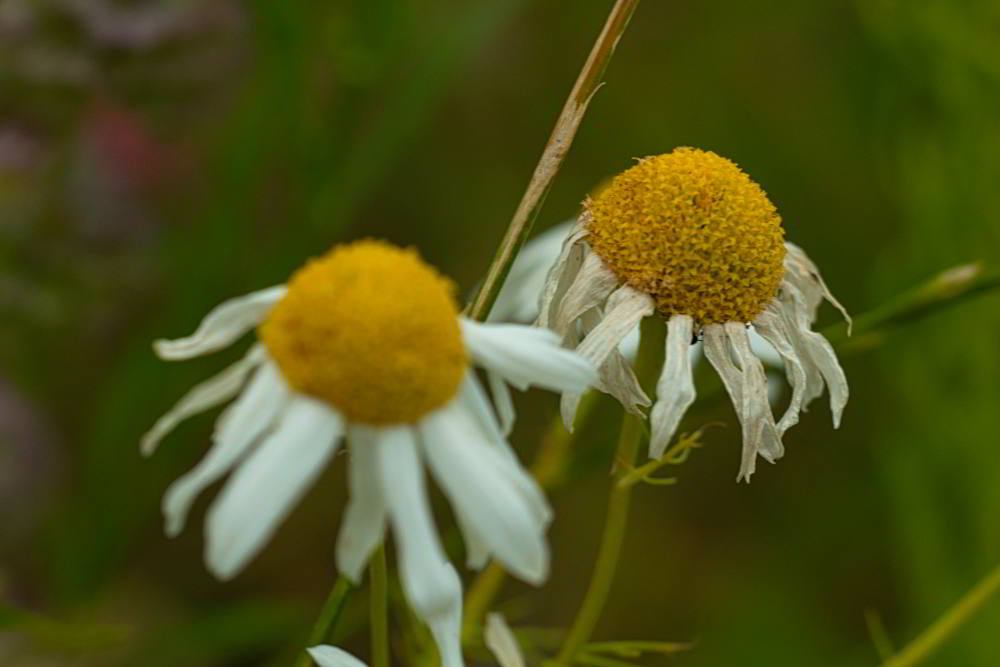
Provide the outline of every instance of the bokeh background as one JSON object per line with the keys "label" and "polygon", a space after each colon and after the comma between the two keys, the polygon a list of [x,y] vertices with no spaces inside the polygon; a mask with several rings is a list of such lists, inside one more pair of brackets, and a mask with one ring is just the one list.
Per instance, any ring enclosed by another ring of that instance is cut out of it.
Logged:
{"label": "bokeh background", "polygon": [[[239,352],[169,366],[153,358],[151,339],[188,333],[206,310],[223,299],[281,281],[307,258],[341,241],[372,235],[412,245],[469,291],[484,272],[561,105],[611,3],[525,0],[202,1],[0,0],[0,664],[16,666],[71,665],[220,666],[289,664],[335,576],[332,551],[343,498],[343,465],[333,466],[252,567],[230,584],[215,582],[201,564],[203,500],[183,537],[164,538],[158,501],[169,481],[194,464],[207,445],[212,417],[196,418],[178,430],[151,461],[139,458],[137,438],[189,385],[223,366]],[[735,485],[739,443],[731,407],[711,407],[689,418],[690,428],[721,418],[730,428],[710,430],[672,487],[639,488],[618,581],[596,637],[698,641],[693,651],[648,662],[682,665],[873,665],[879,661],[865,625],[865,610],[877,612],[894,642],[905,643],[1000,559],[1000,458],[997,451],[1000,396],[1000,298],[987,294],[888,333],[844,359],[853,394],[839,432],[821,404],[787,435],[785,460],[759,470],[751,485]],[[952,265],[1000,262],[1000,9],[994,0],[871,0],[671,2],[642,2],[538,222],[539,231],[575,215],[586,192],[639,157],[691,144],[734,158],[764,186],[783,214],[789,238],[807,249],[850,311],[863,314]],[[567,626],[582,596],[599,536],[617,414],[606,404],[583,439],[571,480],[555,491],[554,576],[542,591],[511,584],[500,597],[515,625]],[[997,665],[1000,604],[970,622],[928,665]],[[555,396],[523,395],[515,443],[527,458],[555,411]],[[357,595],[340,630],[344,643],[365,656],[364,595]]]}

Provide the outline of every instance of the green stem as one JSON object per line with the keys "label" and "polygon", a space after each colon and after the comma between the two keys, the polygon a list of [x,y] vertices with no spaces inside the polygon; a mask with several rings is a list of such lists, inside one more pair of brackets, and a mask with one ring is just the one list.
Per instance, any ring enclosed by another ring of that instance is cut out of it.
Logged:
{"label": "green stem", "polygon": [[[625,413],[623,420],[614,461],[613,477],[604,529],[596,563],[586,595],[556,660],[560,664],[570,664],[580,649],[590,638],[604,608],[616,573],[626,529],[633,485],[625,485],[620,483],[632,470],[644,430],[643,417]],[[664,328],[662,320],[655,316],[642,321],[640,347],[636,362],[637,377],[645,385],[651,385],[657,371],[662,363]]]}
{"label": "green stem", "polygon": [[469,317],[482,322],[486,319],[498,295],[512,263],[526,240],[562,163],[570,148],[590,101],[600,85],[600,80],[640,0],[617,0],[614,5],[562,109],[533,174],[490,266],[480,289],[468,310]]}
{"label": "green stem", "polygon": [[[333,586],[309,635],[306,647],[311,647],[325,643],[333,633],[342,611],[353,587],[351,583],[344,576],[339,576]],[[311,658],[304,650],[295,663],[295,667],[312,667]]]}
{"label": "green stem", "polygon": [[989,599],[1000,591],[1000,564],[992,572],[983,579],[952,607],[898,654],[883,663],[883,667],[911,667],[924,661],[947,640],[978,611],[984,606]]}
{"label": "green stem", "polygon": [[389,667],[390,659],[388,624],[388,588],[387,569],[385,548],[384,544],[379,546],[373,555],[369,565],[370,587],[370,624],[371,646],[371,667]]}
{"label": "green stem", "polygon": [[1000,288],[1000,270],[993,268],[986,270],[980,262],[948,268],[926,282],[898,295],[881,305],[866,312],[854,319],[853,338],[848,342],[845,330],[839,324],[821,331],[834,345],[852,349],[863,349],[879,341],[880,335],[890,329],[919,320],[938,311],[962,302],[979,294]]}

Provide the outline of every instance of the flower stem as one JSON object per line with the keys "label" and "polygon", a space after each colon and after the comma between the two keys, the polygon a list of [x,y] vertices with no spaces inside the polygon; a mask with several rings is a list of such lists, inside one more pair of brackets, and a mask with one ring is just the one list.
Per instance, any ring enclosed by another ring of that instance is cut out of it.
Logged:
{"label": "flower stem", "polygon": [[[620,484],[621,480],[632,470],[643,432],[643,417],[625,413],[622,424],[612,474],[613,478],[604,529],[596,563],[586,595],[572,626],[556,659],[557,664],[570,664],[579,650],[590,638],[603,610],[615,576],[625,534],[633,485]],[[642,385],[651,385],[662,362],[664,335],[663,321],[655,316],[642,321],[640,346],[636,362],[636,373]]]}
{"label": "flower stem", "polygon": [[878,344],[889,330],[921,319],[938,311],[958,304],[968,299],[1000,288],[1000,269],[993,267],[988,268],[979,262],[952,267],[943,271],[929,280],[906,291],[855,318],[853,338],[848,342],[843,328],[839,325],[823,330],[823,334],[836,346],[848,347],[851,351],[864,349]]}
{"label": "flower stem", "polygon": [[[333,632],[352,589],[352,584],[344,576],[339,576],[333,586],[308,637],[307,647],[311,647],[325,643]],[[295,663],[295,667],[312,667],[312,661],[307,653],[303,651]]]}
{"label": "flower stem", "polygon": [[498,295],[512,263],[526,240],[563,161],[571,145],[591,99],[600,86],[600,80],[640,0],[616,0],[604,26],[593,47],[562,109],[533,174],[490,266],[480,289],[468,310],[468,317],[480,321],[485,321]]}
{"label": "flower stem", "polygon": [[1000,565],[998,565],[942,616],[899,653],[883,663],[883,667],[911,667],[924,661],[947,640],[978,611],[984,606],[989,599],[1000,591]]}
{"label": "flower stem", "polygon": [[370,625],[371,647],[371,667],[389,667],[390,662],[389,658],[388,611],[387,603],[388,593],[386,555],[384,543],[376,549],[369,564],[370,590]]}

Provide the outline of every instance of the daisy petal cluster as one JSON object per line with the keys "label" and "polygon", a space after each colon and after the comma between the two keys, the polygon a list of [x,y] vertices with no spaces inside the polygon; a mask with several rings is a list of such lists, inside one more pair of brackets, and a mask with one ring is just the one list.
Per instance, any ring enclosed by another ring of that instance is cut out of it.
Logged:
{"label": "daisy petal cluster", "polygon": [[[738,478],[750,480],[758,455],[772,462],[783,456],[782,437],[811,401],[828,389],[835,428],[849,396],[846,379],[830,344],[810,327],[824,298],[848,315],[826,287],[815,265],[800,248],[784,241],[780,216],[762,189],[731,161],[710,152],[681,147],[670,153],[645,159],[616,178],[585,205],[585,212],[566,238],[541,292],[538,323],[557,332],[566,344],[599,367],[597,388],[617,398],[627,411],[640,415],[649,407],[651,430],[650,457],[661,457],[695,395],[689,351],[692,342],[703,340],[705,355],[723,381],[742,425],[743,453]],[[667,321],[665,358],[653,405],[618,346],[640,321],[655,314]],[[747,331],[751,325],[782,359],[792,392],[791,404],[776,421],[768,404],[767,377]],[[580,392],[565,392],[562,401],[563,419],[569,427],[579,404]]]}
{"label": "daisy petal cluster", "polygon": [[410,251],[372,240],[337,247],[306,265],[285,284],[225,302],[210,312],[190,337],[155,343],[156,352],[166,360],[188,359],[223,349],[255,329],[257,340],[241,360],[189,391],[143,438],[142,449],[148,455],[182,419],[231,401],[216,422],[211,447],[200,463],[170,486],[163,500],[167,534],[178,535],[197,496],[216,480],[229,476],[205,519],[205,558],[210,571],[223,580],[238,574],[259,552],[338,451],[347,451],[349,496],[336,545],[337,568],[355,582],[389,528],[395,539],[404,591],[413,610],[430,626],[445,665],[460,665],[461,582],[442,548],[428,500],[426,470],[448,497],[464,537],[470,567],[482,567],[491,557],[521,579],[537,585],[547,577],[549,556],[545,533],[553,515],[539,487],[519,464],[472,366],[482,366],[501,405],[506,425],[513,419],[507,383],[522,389],[533,385],[561,392],[581,392],[595,380],[595,369],[579,355],[562,347],[556,334],[531,327],[477,323],[459,316],[452,284]]}

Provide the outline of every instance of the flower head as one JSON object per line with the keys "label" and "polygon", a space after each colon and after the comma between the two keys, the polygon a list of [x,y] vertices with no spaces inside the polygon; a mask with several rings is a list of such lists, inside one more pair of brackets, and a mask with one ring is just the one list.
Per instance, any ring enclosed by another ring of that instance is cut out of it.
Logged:
{"label": "flower head", "polygon": [[[670,153],[642,160],[587,202],[581,219],[568,236],[541,292],[538,321],[563,336],[564,343],[600,367],[597,388],[615,396],[627,410],[640,415],[651,404],[618,346],[642,319],[657,313],[667,320],[666,354],[651,413],[650,456],[661,456],[695,396],[689,345],[702,338],[705,355],[723,380],[743,426],[743,456],[738,478],[750,479],[758,454],[772,462],[783,455],[782,435],[796,423],[807,404],[828,388],[835,427],[848,398],[847,382],[830,344],[810,328],[823,298],[845,311],[831,295],[814,264],[799,247],[784,242],[780,218],[762,189],[733,163],[713,153],[682,147]],[[780,419],[775,421],[768,404],[767,379],[760,360],[751,348],[748,328],[749,324],[781,356],[792,391],[790,404]],[[563,419],[571,426],[581,395],[572,392],[563,394]]]}
{"label": "flower head", "polygon": [[461,383],[467,364],[454,297],[455,285],[421,260],[413,250],[404,250],[379,241],[364,241],[336,248],[323,257],[312,260],[290,278],[284,298],[273,308],[259,328],[259,337],[291,388],[334,405],[348,420],[370,424],[413,423],[453,399]]}
{"label": "flower head", "polygon": [[223,303],[207,315],[192,337],[154,344],[162,359],[186,359],[223,348],[256,326],[260,339],[242,360],[194,388],[143,437],[142,450],[148,454],[180,420],[235,398],[216,422],[212,447],[202,461],[168,489],[163,502],[167,534],[179,534],[195,497],[217,479],[232,473],[206,519],[206,562],[220,579],[235,576],[260,550],[339,448],[349,447],[349,499],[337,543],[337,568],[355,582],[389,527],[395,537],[403,587],[412,609],[429,624],[447,667],[460,664],[461,583],[439,542],[425,487],[425,466],[450,500],[465,540],[469,566],[482,567],[491,556],[523,580],[538,584],[548,576],[548,552],[545,535],[552,514],[539,487],[520,466],[471,367],[472,360],[485,368],[506,428],[512,420],[507,382],[521,389],[536,385],[559,391],[581,391],[596,378],[592,365],[562,346],[553,332],[524,326],[481,324],[460,318],[451,284],[412,252],[378,242],[366,241],[339,247],[303,267],[288,283]]}
{"label": "flower head", "polygon": [[732,162],[711,152],[681,147],[673,152],[645,159],[623,173],[586,203],[588,239],[591,249],[622,282],[653,297],[658,311],[667,318],[675,314],[688,315],[703,324],[753,320],[773,298],[782,279],[785,250],[780,216],[761,188]]}

